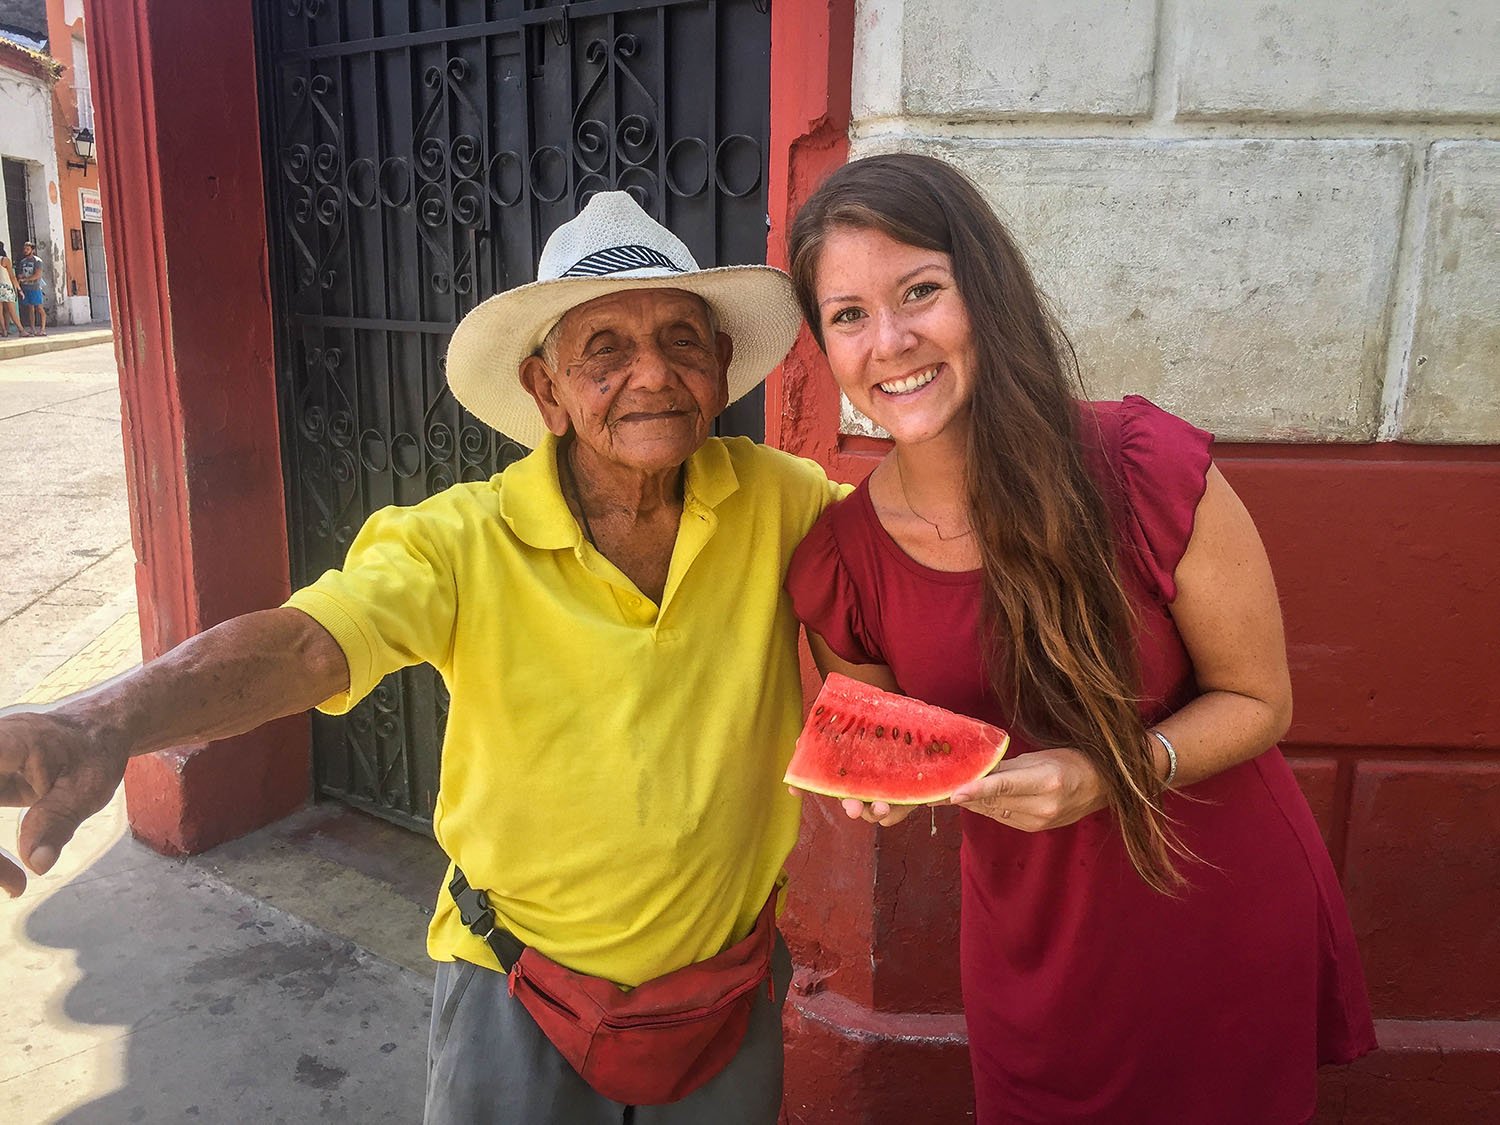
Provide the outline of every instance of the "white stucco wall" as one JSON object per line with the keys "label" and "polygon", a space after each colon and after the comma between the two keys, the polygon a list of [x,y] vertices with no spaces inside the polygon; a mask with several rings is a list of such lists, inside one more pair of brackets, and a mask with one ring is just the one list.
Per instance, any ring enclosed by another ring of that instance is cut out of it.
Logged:
{"label": "white stucco wall", "polygon": [[[51,89],[44,80],[0,66],[0,157],[24,163],[27,167],[37,254],[46,264],[48,323],[72,323],[74,313],[65,295],[63,238],[63,223],[59,199],[58,170],[51,115]],[[0,240],[6,241],[13,263],[22,248],[10,245],[8,205],[0,191]]]}
{"label": "white stucco wall", "polygon": [[[896,150],[923,151],[949,160],[971,174],[1016,233],[1077,344],[1088,391],[1098,398],[1140,392],[1234,440],[1500,442],[1500,25],[1496,0],[1298,0],[1006,0],[858,0],[851,155]],[[869,424],[846,406],[845,430],[870,433]]]}

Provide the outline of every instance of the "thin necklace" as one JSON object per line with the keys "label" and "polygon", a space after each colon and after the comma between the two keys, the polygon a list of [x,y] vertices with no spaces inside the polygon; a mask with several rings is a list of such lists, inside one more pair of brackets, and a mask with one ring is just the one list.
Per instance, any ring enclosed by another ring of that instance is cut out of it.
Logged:
{"label": "thin necklace", "polygon": [[903,500],[911,514],[932,528],[940,541],[953,541],[973,535],[972,525],[962,532],[949,535],[945,535],[937,523],[917,512],[912,504],[905,484],[901,458],[898,452],[895,456],[898,474]]}
{"label": "thin necklace", "polygon": [[569,443],[561,463],[564,469],[565,487],[576,505],[584,534],[591,545],[597,549],[597,545],[577,484],[573,463],[573,444]]}

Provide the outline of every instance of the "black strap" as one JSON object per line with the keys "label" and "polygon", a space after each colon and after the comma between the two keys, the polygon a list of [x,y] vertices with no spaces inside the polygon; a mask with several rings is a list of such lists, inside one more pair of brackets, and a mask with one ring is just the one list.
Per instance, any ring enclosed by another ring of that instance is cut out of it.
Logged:
{"label": "black strap", "polygon": [[512,934],[498,926],[496,916],[485,891],[471,887],[462,871],[455,865],[455,873],[447,888],[459,909],[461,919],[468,929],[487,943],[498,959],[503,971],[509,972],[527,948]]}

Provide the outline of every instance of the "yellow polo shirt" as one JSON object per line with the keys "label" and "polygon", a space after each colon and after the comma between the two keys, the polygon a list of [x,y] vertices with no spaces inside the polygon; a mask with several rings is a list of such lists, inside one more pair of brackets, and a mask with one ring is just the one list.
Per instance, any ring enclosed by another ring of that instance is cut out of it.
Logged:
{"label": "yellow polo shirt", "polygon": [[[802,720],[796,622],[782,584],[791,553],[826,505],[843,493],[815,464],[742,439],[710,439],[687,463],[684,509],[660,607],[584,539],[559,489],[554,438],[535,451],[487,482],[457,485],[411,508],[384,508],[366,521],[339,571],[330,571],[286,602],[320,621],[342,647],[350,668],[351,690],[320,705],[327,714],[345,713],[394,669],[425,661],[437,667],[451,695],[434,821],[437,839],[474,886],[488,889],[501,923],[524,942],[570,968],[630,986],[716,954],[748,933],[796,839],[801,808],[780,782]],[[428,936],[430,956],[497,967],[490,949],[462,925],[444,881]]]}

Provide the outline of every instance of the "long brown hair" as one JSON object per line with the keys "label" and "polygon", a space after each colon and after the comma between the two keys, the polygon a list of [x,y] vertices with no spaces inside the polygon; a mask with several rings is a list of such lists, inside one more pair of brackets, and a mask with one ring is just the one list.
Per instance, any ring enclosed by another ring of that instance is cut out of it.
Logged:
{"label": "long brown hair", "polygon": [[1119,824],[1129,857],[1143,880],[1159,891],[1170,892],[1184,884],[1172,857],[1187,855],[1156,801],[1159,784],[1140,713],[1134,615],[1118,575],[1115,538],[1107,504],[1087,469],[1077,431],[1082,390],[1073,349],[1011,237],[972,182],[946,163],[916,154],[891,154],[857,160],[836,171],[801,208],[790,233],[790,269],[805,317],[820,346],[823,342],[815,285],[825,235],[838,226],[877,230],[902,243],[948,254],[971,323],[978,370],[970,412],[966,486],[969,510],[982,557],[987,674],[998,697],[1008,704],[1021,733],[1043,745],[1070,745],[1085,754],[1104,780],[1108,805]]}

